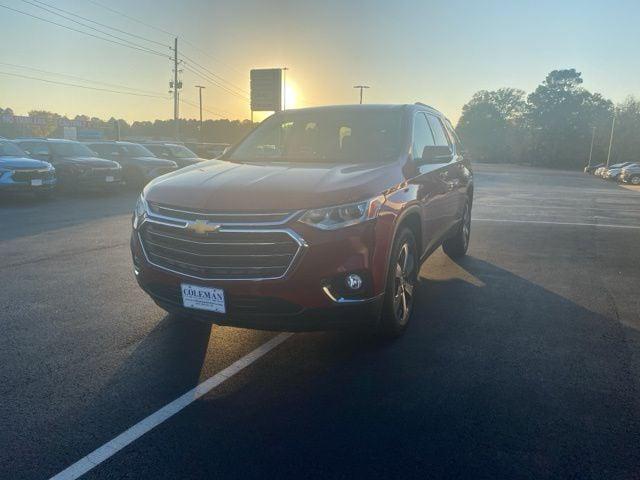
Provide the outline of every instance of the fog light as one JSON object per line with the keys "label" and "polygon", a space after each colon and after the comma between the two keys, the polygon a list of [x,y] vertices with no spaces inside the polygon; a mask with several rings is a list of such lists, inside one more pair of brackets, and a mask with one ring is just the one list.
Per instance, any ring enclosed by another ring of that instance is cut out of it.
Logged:
{"label": "fog light", "polygon": [[345,279],[346,286],[350,289],[356,291],[354,290],[359,290],[362,286],[363,285],[363,281],[361,277],[359,275],[355,274],[349,274]]}

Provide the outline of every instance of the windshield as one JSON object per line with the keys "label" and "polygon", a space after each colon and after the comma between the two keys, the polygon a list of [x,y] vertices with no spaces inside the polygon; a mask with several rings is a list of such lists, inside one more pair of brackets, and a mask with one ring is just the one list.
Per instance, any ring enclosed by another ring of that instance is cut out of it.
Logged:
{"label": "windshield", "polygon": [[238,146],[228,159],[232,161],[309,162],[338,163],[343,162],[377,162],[388,161],[399,153],[401,140],[401,126],[402,110],[398,108],[373,110],[369,109],[356,109],[351,108],[306,110],[281,113],[272,116],[263,123]]}
{"label": "windshield", "polygon": [[151,151],[144,147],[140,145],[134,144],[122,144],[120,146],[127,156],[138,157],[156,157]]}
{"label": "windshield", "polygon": [[56,154],[61,156],[70,157],[78,157],[82,156],[93,157],[95,156],[94,152],[85,145],[80,143],[70,142],[59,142],[61,143],[51,142],[51,150]]}
{"label": "windshield", "polygon": [[23,157],[27,157],[26,153],[13,143],[2,141],[4,142],[0,142],[0,156]]}
{"label": "windshield", "polygon": [[176,145],[174,146],[168,146],[169,150],[170,150],[172,155],[176,158],[185,158],[183,159],[192,158],[197,158],[196,154],[187,148],[183,146]]}

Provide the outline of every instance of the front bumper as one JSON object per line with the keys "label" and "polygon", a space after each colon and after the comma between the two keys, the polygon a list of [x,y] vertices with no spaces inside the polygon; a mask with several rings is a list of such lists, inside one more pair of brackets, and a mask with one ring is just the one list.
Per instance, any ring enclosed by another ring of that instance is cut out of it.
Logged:
{"label": "front bumper", "polygon": [[[167,311],[190,316],[217,324],[272,330],[302,331],[339,329],[375,324],[379,317],[385,287],[387,252],[386,236],[381,234],[389,227],[380,218],[376,221],[354,226],[337,231],[320,231],[302,224],[287,225],[305,240],[304,250],[284,278],[259,280],[203,280],[167,270],[151,263],[148,259],[137,231],[132,232],[131,247],[137,281],[144,291],[149,294],[156,303]],[[224,289],[228,313],[223,315],[182,307],[181,282]],[[334,281],[349,272],[358,272],[366,279],[365,288],[355,297],[346,299],[333,289]]]}
{"label": "front bumper", "polygon": [[48,178],[34,178],[42,184],[34,185],[30,179],[21,180],[17,180],[8,172],[3,173],[5,174],[0,173],[0,191],[5,192],[37,192],[51,190],[56,186],[57,180],[53,174]]}

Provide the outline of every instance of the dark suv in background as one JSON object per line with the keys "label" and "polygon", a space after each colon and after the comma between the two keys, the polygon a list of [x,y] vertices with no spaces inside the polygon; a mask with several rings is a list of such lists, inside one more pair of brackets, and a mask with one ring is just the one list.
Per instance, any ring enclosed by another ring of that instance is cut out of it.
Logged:
{"label": "dark suv in background", "polygon": [[153,179],[166,173],[174,171],[178,168],[176,163],[172,161],[158,158],[146,148],[138,144],[129,142],[119,141],[111,142],[95,142],[87,143],[87,146],[94,151],[101,157],[110,159],[117,162],[122,166],[124,179],[127,184],[133,186],[141,186]]}
{"label": "dark suv in background", "polygon": [[205,158],[201,158],[189,149],[183,145],[168,143],[143,143],[142,145],[149,150],[156,156],[163,159],[174,161],[181,168],[206,160]]}
{"label": "dark suv in background", "polygon": [[412,314],[421,264],[440,244],[454,258],[465,254],[469,243],[474,180],[469,162],[463,158],[461,144],[449,121],[435,109],[422,104],[408,105],[363,105],[310,108],[276,113],[221,157],[221,161],[188,167],[147,185],[139,199],[134,213],[131,243],[135,275],[140,285],[164,310],[222,324],[264,329],[307,330],[368,326],[392,336],[402,334]]}
{"label": "dark suv in background", "polygon": [[59,186],[66,189],[80,189],[85,188],[96,189],[113,189],[122,183],[122,169],[117,162],[97,157],[95,153],[82,143],[68,140],[56,139],[19,139],[15,141],[30,157],[49,162],[55,167]]}

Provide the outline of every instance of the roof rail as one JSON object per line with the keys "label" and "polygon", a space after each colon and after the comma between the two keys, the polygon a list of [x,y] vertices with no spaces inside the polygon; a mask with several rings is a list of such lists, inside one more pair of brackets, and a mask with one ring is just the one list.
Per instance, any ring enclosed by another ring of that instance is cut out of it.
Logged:
{"label": "roof rail", "polygon": [[425,104],[421,102],[415,102],[415,105],[418,105],[426,107],[431,109],[436,110],[435,108],[429,105]]}

